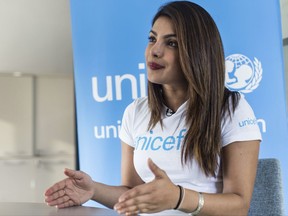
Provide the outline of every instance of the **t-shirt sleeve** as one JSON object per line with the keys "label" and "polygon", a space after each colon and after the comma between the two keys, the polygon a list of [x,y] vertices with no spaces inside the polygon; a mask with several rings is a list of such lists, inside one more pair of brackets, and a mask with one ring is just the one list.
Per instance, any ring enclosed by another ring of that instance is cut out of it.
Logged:
{"label": "t-shirt sleeve", "polygon": [[132,133],[132,127],[135,109],[135,102],[133,102],[127,106],[125,110],[122,118],[122,122],[119,134],[119,137],[121,141],[133,147],[134,147],[134,145]]}
{"label": "t-shirt sleeve", "polygon": [[260,130],[258,125],[257,120],[251,107],[243,96],[240,97],[239,103],[235,110],[235,112],[231,114],[231,118],[228,114],[222,123],[222,147],[223,147],[231,143],[238,141],[261,140],[262,140],[262,138]]}

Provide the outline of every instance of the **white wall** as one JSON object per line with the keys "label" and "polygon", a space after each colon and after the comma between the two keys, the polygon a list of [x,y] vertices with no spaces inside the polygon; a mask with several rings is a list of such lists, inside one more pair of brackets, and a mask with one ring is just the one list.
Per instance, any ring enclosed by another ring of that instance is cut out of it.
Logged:
{"label": "white wall", "polygon": [[[285,74],[286,93],[286,102],[287,112],[288,110],[288,0],[280,0],[281,13],[282,21],[282,26],[283,44],[283,54]],[[288,118],[287,121],[288,123]]]}
{"label": "white wall", "polygon": [[75,169],[75,121],[73,81],[73,77],[66,75],[58,76],[60,75],[24,75],[17,77],[7,74],[6,75],[0,74],[0,169],[4,176],[0,178],[0,202],[4,201],[15,202],[43,202],[43,196],[44,190],[56,182],[64,178],[63,171],[65,167]]}
{"label": "white wall", "polygon": [[36,74],[68,74],[73,73],[71,34],[70,13],[69,0],[0,0],[0,25],[1,29],[0,40],[0,73],[19,71],[23,73]]}
{"label": "white wall", "polygon": [[0,201],[31,202],[43,202],[43,193],[46,188],[64,177],[63,172],[64,167],[75,168],[75,126],[72,48],[69,0],[0,0],[0,99],[1,103],[0,110],[0,169],[6,178],[0,178]]}
{"label": "white wall", "polygon": [[281,13],[282,19],[282,28],[283,38],[288,38],[288,0],[280,0]]}

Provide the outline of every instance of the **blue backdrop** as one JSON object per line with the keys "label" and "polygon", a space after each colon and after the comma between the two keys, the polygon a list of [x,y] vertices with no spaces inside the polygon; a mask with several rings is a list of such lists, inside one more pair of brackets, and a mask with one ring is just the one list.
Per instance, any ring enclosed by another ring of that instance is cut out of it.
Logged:
{"label": "blue backdrop", "polygon": [[[133,99],[146,95],[146,81],[144,52],[151,24],[151,20],[160,5],[168,1],[158,0],[71,0],[72,30],[75,76],[78,143],[80,169],[90,174],[94,180],[109,184],[118,185],[120,181],[120,141],[117,137],[124,109]],[[278,158],[282,165],[286,210],[288,206],[288,186],[286,182],[288,178],[287,121],[284,90],[284,69],[283,60],[280,9],[278,0],[242,0],[241,4],[237,1],[218,0],[218,1],[199,0],[194,1],[208,10],[215,20],[220,30],[224,44],[226,60],[226,85],[231,89],[241,91],[254,109],[263,137],[260,153],[260,158]],[[98,205],[89,201],[88,205]]]}

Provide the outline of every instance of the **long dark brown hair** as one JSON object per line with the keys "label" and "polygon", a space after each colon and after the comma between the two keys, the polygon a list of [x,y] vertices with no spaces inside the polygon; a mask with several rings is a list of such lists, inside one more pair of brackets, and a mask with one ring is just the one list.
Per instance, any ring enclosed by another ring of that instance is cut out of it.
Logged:
{"label": "long dark brown hair", "polygon": [[[218,165],[218,161],[221,151],[221,121],[224,115],[231,112],[229,107],[229,100],[232,100],[232,110],[233,112],[238,102],[239,94],[228,90],[225,86],[225,63],[223,46],[219,31],[214,21],[208,12],[198,5],[188,1],[175,1],[162,6],[155,15],[152,21],[152,26],[158,18],[162,16],[168,17],[171,21],[175,29],[178,43],[180,65],[188,84],[187,93],[189,97],[186,109],[186,120],[187,130],[181,152],[182,164],[195,159],[204,173],[208,176],[214,176]],[[148,82],[148,101],[151,112],[151,118],[148,127],[150,129],[160,122],[162,126],[161,113],[164,102],[161,85]]]}

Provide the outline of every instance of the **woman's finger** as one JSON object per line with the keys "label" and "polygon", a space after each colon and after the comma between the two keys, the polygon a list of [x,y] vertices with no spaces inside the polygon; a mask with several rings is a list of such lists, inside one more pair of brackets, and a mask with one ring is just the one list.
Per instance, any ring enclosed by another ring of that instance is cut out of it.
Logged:
{"label": "woman's finger", "polygon": [[61,208],[71,207],[76,205],[72,200],[68,200],[65,202],[57,205],[56,207],[60,209]]}
{"label": "woman's finger", "polygon": [[46,202],[50,202],[64,196],[66,193],[65,189],[60,189],[62,190],[59,190],[55,192],[49,196],[46,196],[45,200]]}
{"label": "woman's finger", "polygon": [[142,196],[148,194],[149,194],[153,191],[154,187],[149,183],[147,183],[135,187],[129,190],[122,194],[119,198],[119,202],[122,202],[126,200],[132,199],[136,197]]}
{"label": "woman's finger", "polygon": [[64,196],[59,197],[56,199],[50,201],[46,201],[46,203],[50,206],[57,206],[67,202],[67,201],[71,200],[69,196],[67,195],[62,195]]}
{"label": "woman's finger", "polygon": [[83,172],[81,171],[72,170],[67,168],[65,168],[64,173],[65,175],[76,180],[80,180],[83,179]]}
{"label": "woman's finger", "polygon": [[64,190],[65,186],[66,188],[66,184],[65,180],[63,180],[59,182],[54,184],[54,185],[47,189],[44,195],[46,196],[50,196],[56,192],[61,191],[59,190]]}
{"label": "woman's finger", "polygon": [[114,207],[114,208],[118,213],[123,214],[127,212],[141,212],[143,213],[149,211],[153,211],[153,210],[155,206],[152,201],[151,196],[150,194],[144,194],[130,199],[124,200],[121,202],[117,203]]}
{"label": "woman's finger", "polygon": [[166,178],[167,176],[166,172],[158,167],[152,160],[151,158],[148,158],[148,166],[155,176],[155,178]]}

